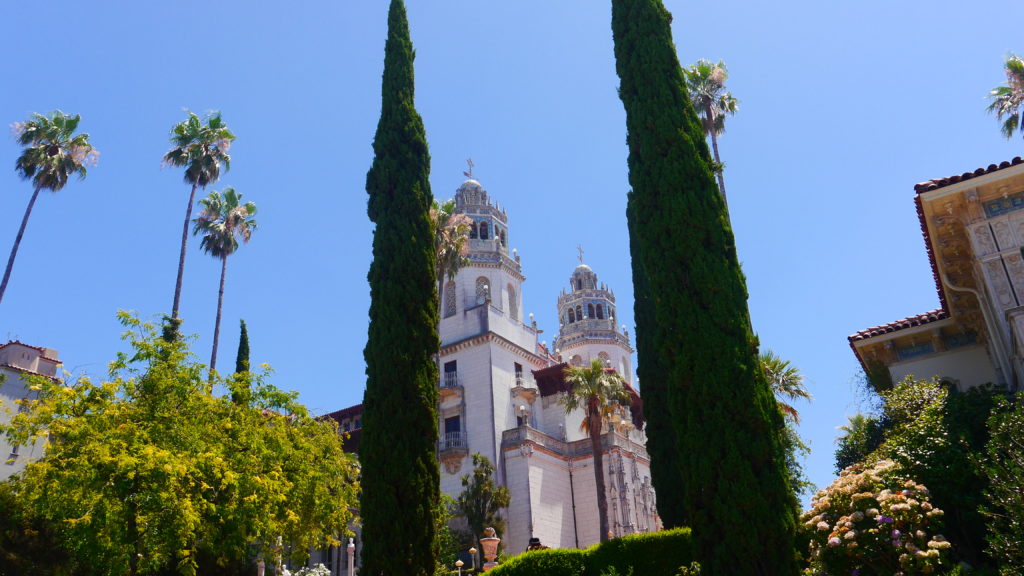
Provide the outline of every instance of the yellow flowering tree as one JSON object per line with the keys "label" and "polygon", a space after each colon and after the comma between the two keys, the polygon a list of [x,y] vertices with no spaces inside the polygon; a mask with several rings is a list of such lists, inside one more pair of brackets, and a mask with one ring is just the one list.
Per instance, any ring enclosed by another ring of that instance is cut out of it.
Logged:
{"label": "yellow flowering tree", "polygon": [[253,374],[251,379],[210,380],[182,341],[169,342],[157,337],[155,327],[122,313],[131,353],[121,353],[111,365],[110,379],[98,384],[85,377],[71,383],[43,378],[33,381],[39,398],[27,401],[5,432],[16,443],[27,443],[32,437],[47,438],[45,457],[29,464],[10,486],[14,497],[29,515],[53,527],[59,544],[70,553],[83,574],[128,575],[174,572],[181,575],[208,573],[215,566],[245,566],[259,557],[276,560],[283,540],[297,556],[313,548],[339,544],[357,499],[356,464],[343,450],[334,422],[313,419],[292,393],[280,391],[264,381],[265,370]]}

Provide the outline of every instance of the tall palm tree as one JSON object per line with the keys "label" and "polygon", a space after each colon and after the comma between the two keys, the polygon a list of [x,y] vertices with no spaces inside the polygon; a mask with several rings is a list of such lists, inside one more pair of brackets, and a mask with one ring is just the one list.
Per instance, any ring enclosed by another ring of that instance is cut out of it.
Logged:
{"label": "tall palm tree", "polygon": [[1010,139],[1015,131],[1020,131],[1024,136],[1024,60],[1019,56],[1011,54],[1005,63],[1004,68],[1007,79],[1007,85],[998,86],[989,92],[989,97],[992,101],[987,110],[996,114],[998,120],[1003,121],[1001,131],[1006,139]]}
{"label": "tall palm tree", "polygon": [[807,390],[804,384],[804,379],[798,368],[794,366],[787,360],[783,360],[770,350],[761,353],[760,360],[763,370],[776,397],[777,403],[787,420],[795,424],[799,424],[799,414],[797,410],[789,401],[800,399],[811,400],[812,396]]}
{"label": "tall palm tree", "polygon": [[604,478],[603,457],[601,446],[601,432],[605,422],[611,422],[613,418],[629,400],[629,395],[625,388],[623,379],[615,370],[607,369],[601,359],[594,359],[589,366],[568,366],[565,370],[565,381],[569,388],[568,392],[559,399],[567,414],[579,408],[585,409],[585,416],[581,427],[591,439],[593,455],[600,529],[600,540],[604,543],[608,538],[609,526]]}
{"label": "tall palm tree", "polygon": [[175,289],[170,324],[173,334],[177,334],[178,318],[189,227],[197,189],[216,182],[220,176],[220,168],[223,163],[225,172],[230,169],[230,156],[228,152],[235,137],[224,122],[219,112],[209,112],[205,125],[195,113],[188,112],[189,117],[172,128],[170,138],[173,148],[165,154],[163,160],[166,165],[185,168],[184,181],[192,186],[184,221]]}
{"label": "tall palm tree", "polygon": [[221,260],[221,271],[215,328],[210,366],[211,373],[215,370],[217,355],[227,261],[229,255],[236,251],[239,245],[239,238],[244,244],[250,240],[252,232],[258,227],[253,215],[258,211],[254,202],[241,203],[242,195],[237,193],[233,188],[227,187],[222,194],[215,191],[210,193],[208,197],[200,200],[202,212],[194,222],[193,235],[203,234],[200,247],[209,254]]}
{"label": "tall palm tree", "polygon": [[454,280],[459,270],[468,263],[467,254],[469,250],[469,235],[471,219],[463,214],[454,214],[455,202],[452,198],[441,203],[434,199],[430,211],[430,217],[434,233],[435,252],[437,256],[438,302],[439,310],[443,309],[443,288],[445,279]]}
{"label": "tall palm tree", "polygon": [[723,200],[727,200],[723,175],[723,166],[720,159],[717,141],[717,137],[725,132],[725,115],[734,115],[738,109],[738,101],[725,89],[725,84],[729,74],[723,61],[719,61],[717,64],[705,59],[700,59],[695,64],[684,70],[688,93],[694,108],[700,118],[705,134],[710,136],[718,181]]}
{"label": "tall palm tree", "polygon": [[13,128],[18,144],[24,147],[16,162],[16,171],[22,179],[32,181],[34,189],[17,233],[0,286],[0,303],[2,301],[27,224],[40,191],[44,189],[56,193],[65,186],[70,176],[74,175],[81,179],[85,178],[88,166],[95,165],[99,155],[89,142],[89,134],[74,134],[80,121],[80,115],[70,115],[57,110],[46,116],[36,113],[29,121],[14,124]]}

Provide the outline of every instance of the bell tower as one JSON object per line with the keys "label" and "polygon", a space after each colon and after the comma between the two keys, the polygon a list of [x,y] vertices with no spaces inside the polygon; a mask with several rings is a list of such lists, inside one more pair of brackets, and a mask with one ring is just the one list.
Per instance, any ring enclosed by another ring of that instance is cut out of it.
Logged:
{"label": "bell tower", "polygon": [[569,278],[570,288],[568,292],[563,289],[557,301],[560,327],[558,336],[554,343],[557,352],[565,362],[575,366],[589,365],[593,359],[600,358],[609,368],[615,368],[628,383],[633,384],[631,357],[633,351],[625,326],[616,326],[616,304],[614,292],[599,282],[596,274],[590,267],[582,263],[582,249],[579,264]]}

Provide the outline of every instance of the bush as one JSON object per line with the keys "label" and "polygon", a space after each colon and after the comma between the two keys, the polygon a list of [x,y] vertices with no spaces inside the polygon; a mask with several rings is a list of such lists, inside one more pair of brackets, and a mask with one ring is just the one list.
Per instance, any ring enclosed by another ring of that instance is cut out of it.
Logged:
{"label": "bush", "polygon": [[556,549],[532,551],[513,557],[489,573],[494,576],[599,576],[609,573],[610,568],[620,575],[632,573],[638,576],[673,576],[678,574],[681,566],[689,566],[693,558],[690,528],[679,528],[673,530],[627,536],[595,545],[586,550],[566,549]]}
{"label": "bush", "polygon": [[489,572],[493,576],[534,576],[538,575],[551,576],[586,576],[586,551],[574,549],[547,549],[527,552],[511,558],[507,561]]}
{"label": "bush", "polygon": [[587,550],[587,576],[599,576],[605,568],[614,566],[620,574],[625,572],[632,567],[635,575],[652,576],[664,575],[669,576],[677,574],[680,566],[688,565],[694,560],[690,528],[678,528],[673,530],[644,534],[638,534],[610,540],[604,543],[596,545]]}
{"label": "bush", "polygon": [[810,568],[812,574],[856,574],[860,576],[905,575],[929,574],[951,566],[947,558],[951,545],[938,532],[944,511],[933,506],[926,487],[906,478],[905,473],[893,461],[883,460],[868,469],[860,464],[844,470],[832,485],[815,496],[812,508],[801,517],[802,531],[810,537]]}

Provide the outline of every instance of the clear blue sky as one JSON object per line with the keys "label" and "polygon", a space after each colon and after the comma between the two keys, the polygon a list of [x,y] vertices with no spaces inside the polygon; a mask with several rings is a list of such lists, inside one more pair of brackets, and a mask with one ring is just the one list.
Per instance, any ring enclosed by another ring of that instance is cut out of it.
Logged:
{"label": "clear blue sky", "polygon": [[[178,3],[53,1],[0,3],[0,60],[6,79],[0,94],[0,121],[10,123],[57,108],[83,115],[82,125],[103,155],[89,177],[37,202],[0,314],[0,337],[58,349],[68,371],[101,376],[121,345],[115,311],[125,308],[151,318],[170,309],[186,194],[180,171],[161,167],[169,129],[189,110],[219,109],[236,134],[232,170],[221,180],[259,204],[261,230],[229,261],[220,364],[233,365],[239,317],[248,322],[254,362],[272,363],[278,386],[297,390],[314,412],[326,412],[362,401],[371,235],[364,186],[379,109],[387,1],[309,1],[291,3],[184,0]],[[856,362],[845,337],[860,329],[933,309],[938,303],[913,203],[913,184],[1006,160],[1024,152],[1021,139],[1005,142],[984,109],[987,90],[1004,81],[1000,65],[1009,51],[1024,51],[1016,23],[1024,19],[1024,3],[982,0],[969,7],[953,0],[843,3],[789,0],[770,3],[667,0],[681,62],[724,58],[740,108],[720,143],[738,247],[748,281],[753,322],[763,344],[802,368],[816,401],[800,407],[813,453],[807,468],[819,487],[831,482],[835,429],[857,410]],[[526,275],[523,312],[534,312],[548,343],[557,331],[555,299],[576,264],[576,244],[583,244],[586,260],[625,304],[633,301],[624,208],[628,187],[623,106],[617,97],[608,1],[590,0],[487,2],[463,0],[409,0],[409,17],[416,54],[417,105],[426,125],[432,158],[432,185],[437,198],[451,197],[471,156],[479,179],[510,216],[510,245],[519,250]],[[210,355],[219,267],[190,242],[181,312],[200,359]],[[32,188],[12,171],[18,150],[12,138],[1,138],[0,148],[0,253],[5,260]],[[632,329],[631,305],[619,305],[622,319]]]}

